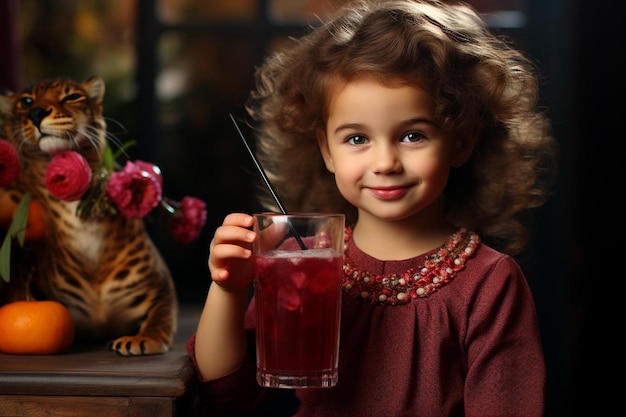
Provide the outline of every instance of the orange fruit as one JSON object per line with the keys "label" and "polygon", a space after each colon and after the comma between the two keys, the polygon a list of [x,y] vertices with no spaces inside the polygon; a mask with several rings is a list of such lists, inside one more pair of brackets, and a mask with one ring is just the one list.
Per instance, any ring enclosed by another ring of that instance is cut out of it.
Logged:
{"label": "orange fruit", "polygon": [[[35,199],[31,199],[28,210],[28,217],[24,240],[28,242],[31,241],[35,241],[43,239],[45,232],[45,228],[43,216],[44,214],[44,209],[41,203]],[[8,230],[17,208],[17,204],[12,202],[0,205],[0,225],[3,229]]]}
{"label": "orange fruit", "polygon": [[24,237],[25,241],[35,241],[43,239],[45,232],[44,218],[43,217],[44,213],[44,209],[41,203],[37,199],[32,199],[29,206],[28,212],[28,216],[27,225]]}
{"label": "orange fruit", "polygon": [[56,301],[15,301],[0,307],[0,351],[9,354],[37,354],[46,355],[62,353],[68,350],[74,342],[75,329],[72,317],[68,309],[62,304]]}

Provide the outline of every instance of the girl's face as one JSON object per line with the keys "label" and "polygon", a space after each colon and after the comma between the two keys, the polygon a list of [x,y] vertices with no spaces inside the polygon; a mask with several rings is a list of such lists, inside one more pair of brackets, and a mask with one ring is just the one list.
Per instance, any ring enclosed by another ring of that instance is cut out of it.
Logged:
{"label": "girl's face", "polygon": [[455,140],[435,123],[433,97],[425,90],[416,86],[405,85],[390,87],[371,79],[361,79],[347,82],[334,92],[329,101],[328,116],[325,132],[319,134],[319,143],[327,168],[333,173],[340,192],[350,203],[358,208],[360,219],[368,215],[389,221],[398,221],[419,215],[426,216],[440,216],[437,202],[445,187],[451,166],[458,166],[465,162],[470,153],[455,145]]}

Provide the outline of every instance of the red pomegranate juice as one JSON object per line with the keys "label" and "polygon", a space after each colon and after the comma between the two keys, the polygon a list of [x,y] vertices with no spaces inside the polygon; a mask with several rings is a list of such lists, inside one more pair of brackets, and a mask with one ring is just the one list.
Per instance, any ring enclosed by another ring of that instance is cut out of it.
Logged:
{"label": "red pomegranate juice", "polygon": [[334,249],[311,249],[304,251],[271,251],[256,257],[256,269],[254,282],[257,323],[257,379],[260,384],[275,387],[334,386],[337,380],[337,373],[341,298],[340,285],[342,274],[342,255]]}

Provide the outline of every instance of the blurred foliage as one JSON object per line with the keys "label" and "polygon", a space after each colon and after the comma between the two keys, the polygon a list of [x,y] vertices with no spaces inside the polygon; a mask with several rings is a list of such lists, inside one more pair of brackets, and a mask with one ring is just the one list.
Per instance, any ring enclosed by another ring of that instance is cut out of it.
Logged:
{"label": "blurred foliage", "polygon": [[134,74],[136,69],[135,60],[135,2],[124,0],[18,0],[19,39],[22,39],[20,74],[22,85],[27,85],[45,78],[61,76],[84,80],[93,75],[101,75],[106,82],[105,113],[110,120],[109,126],[114,134],[124,135],[125,130],[135,129],[136,125],[131,103],[135,99]]}

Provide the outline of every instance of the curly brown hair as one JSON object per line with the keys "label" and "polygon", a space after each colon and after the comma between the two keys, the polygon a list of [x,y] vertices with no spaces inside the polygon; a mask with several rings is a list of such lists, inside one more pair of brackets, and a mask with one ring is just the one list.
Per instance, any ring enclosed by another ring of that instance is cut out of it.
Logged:
{"label": "curly brown hair", "polygon": [[[538,106],[539,84],[538,73],[533,63],[508,40],[491,33],[485,21],[470,6],[427,0],[370,0],[348,4],[332,19],[311,30],[288,47],[271,55],[256,72],[256,86],[246,104],[247,122],[255,130],[257,155],[288,211],[345,212],[349,223],[356,221],[356,210],[338,192],[333,175],[326,170],[315,134],[326,125],[328,95],[338,83],[371,76],[386,84],[402,82],[422,86],[434,96],[436,105],[435,115],[442,127],[463,140],[475,142],[473,154],[464,166],[452,169],[442,200],[442,206],[447,219],[456,226],[463,226],[478,232],[485,241],[511,255],[520,252],[529,240],[523,214],[544,204],[554,180],[556,169],[556,144],[550,132],[550,122]],[[265,190],[260,188],[260,202],[270,210],[277,207]]]}

